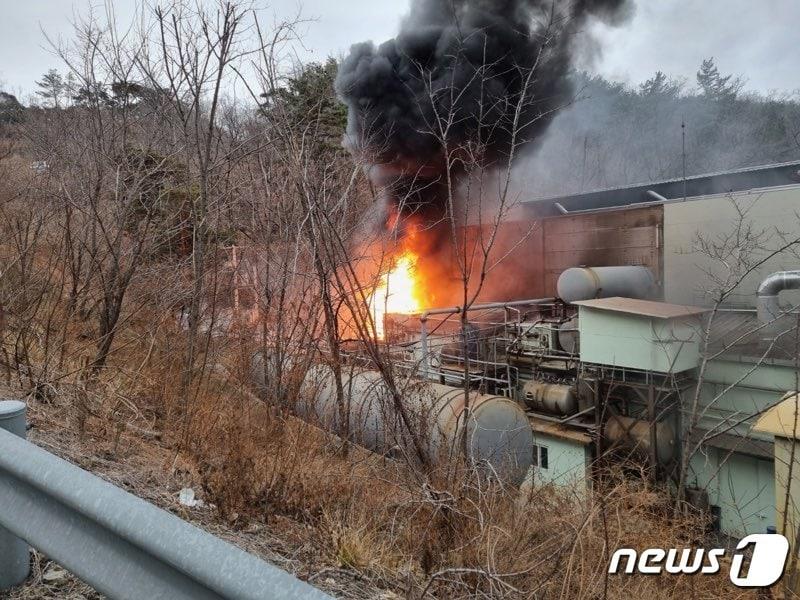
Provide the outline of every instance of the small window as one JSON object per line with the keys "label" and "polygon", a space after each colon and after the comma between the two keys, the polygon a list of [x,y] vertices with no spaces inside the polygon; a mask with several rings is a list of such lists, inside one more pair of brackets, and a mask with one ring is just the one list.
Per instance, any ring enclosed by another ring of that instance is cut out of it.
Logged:
{"label": "small window", "polygon": [[549,468],[548,453],[548,447],[534,444],[533,447],[532,464],[534,467],[538,467],[545,470]]}

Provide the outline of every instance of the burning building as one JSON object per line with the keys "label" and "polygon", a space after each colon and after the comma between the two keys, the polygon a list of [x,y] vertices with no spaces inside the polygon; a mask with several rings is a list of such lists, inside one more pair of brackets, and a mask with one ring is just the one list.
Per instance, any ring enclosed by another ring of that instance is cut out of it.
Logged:
{"label": "burning building", "polygon": [[[753,429],[756,420],[798,389],[798,299],[791,290],[800,289],[800,163],[785,164],[547,199],[523,197],[513,214],[503,211],[503,174],[512,172],[519,149],[534,148],[559,104],[570,95],[566,75],[577,50],[574,33],[592,19],[617,21],[625,16],[628,4],[619,0],[577,1],[567,6],[530,0],[415,0],[397,38],[379,46],[357,45],[344,63],[336,87],[350,110],[348,146],[366,161],[371,179],[381,193],[378,223],[398,241],[382,262],[366,304],[384,353],[418,384],[401,399],[375,370],[375,355],[356,346],[345,351],[345,360],[361,369],[344,375],[339,385],[328,367],[311,368],[301,386],[311,402],[302,413],[339,432],[343,419],[357,426],[356,442],[385,453],[407,442],[401,422],[424,421],[425,443],[434,455],[446,454],[465,436],[471,459],[498,472],[510,466],[511,479],[566,486],[588,494],[597,470],[608,464],[635,465],[711,515],[718,528],[730,534],[763,532],[777,523],[784,504],[776,494],[774,446],[770,428]],[[499,214],[489,219],[490,232],[470,208],[470,194],[498,180],[501,200]],[[492,260],[484,252],[486,239],[491,239]],[[270,370],[256,369],[260,383]],[[794,513],[779,518],[800,521]]]}
{"label": "burning building", "polygon": [[[800,246],[800,162],[550,199],[531,200],[526,206],[538,227],[507,256],[515,266],[514,286],[497,284],[506,296],[472,305],[467,312],[469,327],[466,334],[460,325],[461,307],[428,308],[416,299],[416,285],[425,285],[410,263],[401,262],[383,280],[398,296],[387,305],[389,314],[399,305],[402,315],[381,314],[385,348],[402,371],[414,375],[420,386],[433,385],[430,402],[420,401],[417,387],[411,404],[429,416],[441,448],[456,439],[463,426],[463,390],[466,382],[482,412],[467,425],[476,460],[488,460],[497,468],[511,456],[517,480],[524,475],[535,485],[552,484],[588,492],[599,463],[642,464],[650,475],[671,487],[685,486],[687,499],[711,514],[720,530],[733,535],[765,531],[780,521],[799,522],[794,512],[784,517],[786,482],[777,477],[773,428],[754,425],[786,397],[795,398],[799,371],[797,347],[800,276],[797,253]],[[353,381],[350,418],[366,431],[361,442],[384,452],[398,440],[378,432],[391,422],[380,385]],[[313,411],[335,429],[337,416],[329,375],[309,393],[320,399]],[[349,357],[353,364],[368,365],[370,360],[356,349]],[[524,220],[505,224],[511,232],[529,228]],[[525,432],[520,427],[520,415],[525,415]],[[791,429],[777,438],[791,438]]]}

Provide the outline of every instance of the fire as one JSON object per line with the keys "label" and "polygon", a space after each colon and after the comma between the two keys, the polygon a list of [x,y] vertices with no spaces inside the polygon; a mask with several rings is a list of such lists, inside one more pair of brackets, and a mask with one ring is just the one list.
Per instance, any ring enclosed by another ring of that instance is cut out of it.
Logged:
{"label": "fire", "polygon": [[409,314],[421,311],[423,307],[423,303],[420,282],[417,271],[417,265],[418,257],[408,249],[393,261],[393,268],[381,277],[380,282],[369,300],[369,305],[375,325],[375,333],[378,339],[383,339],[385,334],[385,314]]}

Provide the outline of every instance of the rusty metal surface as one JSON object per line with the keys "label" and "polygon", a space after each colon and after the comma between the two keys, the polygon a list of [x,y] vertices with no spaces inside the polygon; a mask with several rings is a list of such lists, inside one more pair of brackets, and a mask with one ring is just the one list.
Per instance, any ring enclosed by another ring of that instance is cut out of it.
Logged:
{"label": "rusty metal surface", "polygon": [[[594,267],[632,265],[649,267],[658,280],[660,297],[663,268],[662,246],[663,232],[663,207],[659,205],[627,209],[609,212],[558,216],[501,223],[489,262],[500,262],[489,271],[479,299],[484,302],[514,300],[532,297],[548,297],[556,294],[558,276],[566,269],[581,266]],[[477,236],[478,227],[471,227],[471,237]]]}
{"label": "rusty metal surface", "polygon": [[660,283],[662,276],[662,265],[660,244],[663,228],[663,206],[654,206],[602,213],[591,213],[550,218],[543,221],[543,256],[544,292],[554,293],[558,278],[565,269],[578,266],[594,267],[632,265],[649,267]]}

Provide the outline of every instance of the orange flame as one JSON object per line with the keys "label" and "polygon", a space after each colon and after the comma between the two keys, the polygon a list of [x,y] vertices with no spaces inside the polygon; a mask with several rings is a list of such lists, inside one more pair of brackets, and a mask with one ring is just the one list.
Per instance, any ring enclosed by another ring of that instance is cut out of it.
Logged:
{"label": "orange flame", "polygon": [[381,277],[380,282],[369,300],[369,305],[375,325],[375,334],[378,339],[384,339],[385,333],[385,315],[390,314],[411,314],[423,310],[423,303],[422,292],[417,270],[418,257],[412,251],[406,250],[395,260],[392,269]]}

